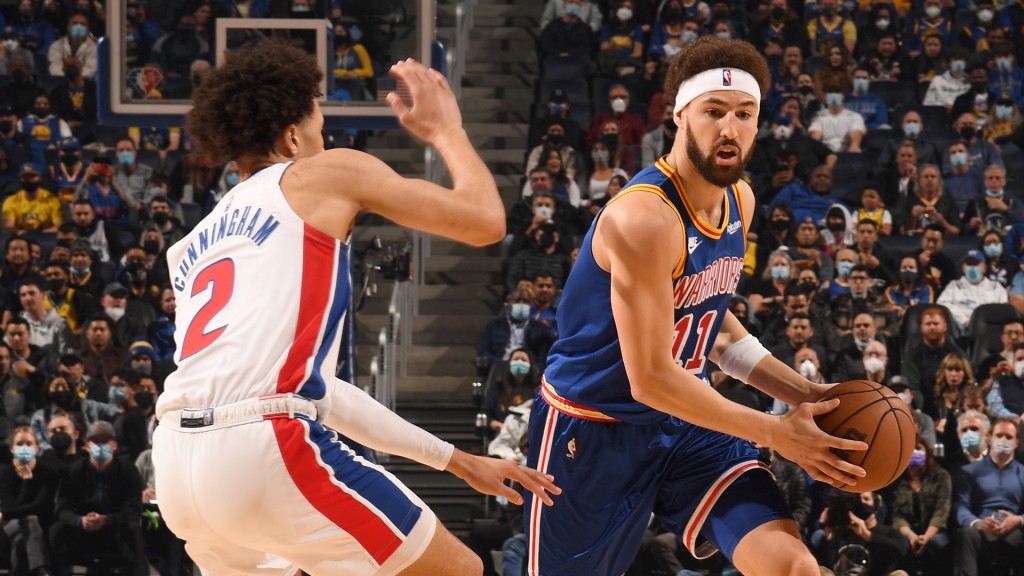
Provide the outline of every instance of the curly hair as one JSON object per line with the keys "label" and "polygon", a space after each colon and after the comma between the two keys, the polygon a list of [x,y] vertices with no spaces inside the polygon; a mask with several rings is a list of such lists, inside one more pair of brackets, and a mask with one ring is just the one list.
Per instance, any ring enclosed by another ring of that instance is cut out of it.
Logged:
{"label": "curly hair", "polygon": [[228,53],[225,62],[212,71],[193,95],[193,107],[187,118],[187,130],[199,143],[199,149],[216,164],[248,155],[264,155],[272,152],[275,140],[287,126],[298,123],[312,115],[314,99],[322,95],[319,88],[323,73],[315,58],[283,40],[274,39],[260,41],[244,48]]}
{"label": "curly hair", "polygon": [[700,38],[682,48],[672,62],[667,72],[664,87],[665,99],[674,100],[681,83],[705,71],[716,68],[728,67],[746,71],[755,78],[763,95],[768,93],[771,83],[771,75],[766,61],[754,46],[744,41],[736,40],[725,40],[709,35]]}

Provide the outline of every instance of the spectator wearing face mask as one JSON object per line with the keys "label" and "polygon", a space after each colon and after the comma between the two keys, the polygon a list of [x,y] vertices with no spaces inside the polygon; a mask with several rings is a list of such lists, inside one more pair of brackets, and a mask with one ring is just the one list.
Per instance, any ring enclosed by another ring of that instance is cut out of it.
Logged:
{"label": "spectator wearing face mask", "polygon": [[[113,226],[127,226],[129,219],[129,215],[135,208],[135,202],[131,195],[116,185],[115,180],[115,168],[109,158],[99,157],[89,164],[86,170],[85,176],[76,193],[76,200],[87,200],[93,209],[95,218]],[[111,235],[105,237],[110,240]]]}
{"label": "spectator wearing face mask", "polygon": [[968,78],[970,85],[970,90],[957,97],[950,112],[951,117],[955,118],[964,113],[971,113],[982,120],[979,125],[989,119],[994,111],[995,103],[1000,96],[989,89],[989,69],[987,64],[978,62],[970,65],[967,70]]}
{"label": "spectator wearing face mask", "polygon": [[922,102],[926,106],[944,106],[947,110],[951,109],[957,97],[969,91],[971,87],[966,72],[966,64],[969,54],[966,50],[960,47],[953,47],[945,55],[948,62],[948,67],[945,72],[932,78]]}
{"label": "spectator wearing face mask", "polygon": [[952,506],[952,480],[950,474],[939,466],[932,453],[932,449],[922,437],[918,436],[908,467],[893,487],[893,504],[892,509],[893,525],[909,542],[909,552],[902,561],[901,567],[912,572],[920,565],[925,574],[941,574],[948,565],[947,548],[950,542],[946,529]]}
{"label": "spectator wearing face mask", "polygon": [[982,130],[981,137],[984,141],[995,144],[1005,144],[1016,132],[1024,122],[1016,102],[1008,98],[998,97],[995,101],[987,122]]}
{"label": "spectator wearing face mask", "polygon": [[65,121],[74,132],[83,134],[87,136],[91,135],[91,124],[96,121],[96,113],[98,106],[96,87],[95,83],[90,79],[85,78],[82,73],[82,63],[76,56],[67,56],[63,62],[64,80],[51,91],[51,100],[54,113]]}
{"label": "spectator wearing face mask", "polygon": [[886,103],[879,96],[869,93],[869,88],[871,82],[869,72],[866,68],[860,67],[853,73],[852,91],[845,95],[844,102],[845,109],[855,112],[861,115],[868,130],[883,128],[889,128],[888,108]]}
{"label": "spectator wearing face mask", "polygon": [[88,19],[84,14],[76,13],[69,18],[67,26],[67,34],[56,40],[48,49],[49,71],[50,76],[61,77],[65,75],[64,61],[68,56],[75,56],[82,64],[81,76],[92,81],[96,73],[97,67],[96,41],[89,32]]}
{"label": "spectator wearing face mask", "polygon": [[969,156],[966,143],[962,141],[953,141],[947,149],[948,163],[948,172],[943,174],[943,191],[948,192],[956,204],[956,208],[961,221],[970,204],[978,199],[983,188],[982,176],[971,169]]}
{"label": "spectator wearing face mask", "polygon": [[588,26],[595,35],[601,30],[602,16],[600,8],[594,3],[584,0],[547,0],[540,22],[540,28],[542,32],[550,23],[571,13]]}
{"label": "spectator wearing face mask", "polygon": [[597,31],[592,29],[592,21],[596,17],[600,29],[601,14],[596,6],[581,0],[550,0],[544,13],[554,12],[555,3],[561,4],[563,8],[558,16],[542,21],[542,29],[540,41],[541,52],[545,58],[556,58],[589,56],[594,44]]}
{"label": "spectator wearing face mask", "polygon": [[912,255],[907,255],[900,258],[896,280],[885,289],[885,299],[899,309],[901,318],[907,308],[919,304],[929,304],[935,301],[936,293],[932,286],[925,282],[917,258]]}
{"label": "spectator wearing face mask", "polygon": [[587,145],[591,145],[604,134],[603,128],[608,120],[615,120],[619,126],[619,136],[626,146],[639,146],[646,131],[644,120],[628,111],[630,100],[630,93],[623,84],[613,84],[608,93],[608,99],[610,111],[598,114],[593,118],[591,126],[587,136]]}
{"label": "spectator wearing face mask", "polygon": [[17,4],[17,17],[10,22],[8,27],[9,31],[17,35],[23,39],[27,47],[39,54],[45,55],[56,38],[56,32],[51,24],[38,11],[33,0],[20,0]]}
{"label": "spectator wearing face mask", "polygon": [[47,151],[56,149],[59,141],[73,135],[69,126],[65,121],[52,113],[49,96],[44,93],[35,97],[32,110],[19,121],[17,125],[18,131],[30,136],[30,148],[33,162],[40,166],[47,165]]}
{"label": "spectator wearing face mask", "polygon": [[63,211],[57,198],[49,191],[41,188],[42,178],[42,169],[36,163],[25,163],[20,167],[19,176],[22,185],[19,191],[3,201],[2,212],[2,230],[7,233],[42,232],[55,233],[59,225],[63,223]]}
{"label": "spectator wearing face mask", "polygon": [[[865,312],[856,315],[853,319],[850,333],[843,335],[839,340],[839,347],[835,354],[832,370],[832,376],[837,381],[841,381],[870,378],[873,382],[884,382],[888,357],[884,342],[878,335],[877,327],[871,314]],[[869,347],[876,354],[868,356]],[[869,362],[869,358],[875,358]]]}
{"label": "spectator wearing face mask", "polygon": [[809,127],[808,132],[810,137],[823,143],[834,153],[861,153],[861,142],[866,132],[864,118],[858,113],[845,109],[844,104],[844,94],[836,84],[824,86],[826,109],[817,114]]}
{"label": "spectator wearing face mask", "polygon": [[[786,329],[790,340],[781,344],[772,349],[773,356],[787,363],[808,380],[815,383],[823,383],[827,381],[827,377],[823,372],[820,358],[825,357],[818,347],[809,345],[806,341],[792,352],[790,348],[795,345],[793,339],[797,332],[814,332],[810,325],[810,319],[805,315],[795,315],[790,321],[791,328]],[[781,400],[775,399],[772,404],[771,413],[775,415],[785,414],[790,411],[792,407]]]}
{"label": "spectator wearing face mask", "polygon": [[149,207],[150,223],[156,226],[163,236],[165,246],[172,245],[184,237],[186,232],[179,218],[175,216],[174,212],[175,208],[170,201],[165,195],[159,194],[163,189],[151,191],[155,195],[150,202]]}
{"label": "spectator wearing face mask", "polygon": [[838,0],[821,0],[818,4],[819,16],[810,19],[807,24],[807,36],[810,42],[812,53],[824,56],[829,54],[828,49],[829,45],[840,45],[844,47],[847,53],[852,53],[857,43],[857,28],[852,18],[846,18],[843,14]]}
{"label": "spectator wearing face mask", "polygon": [[965,466],[957,483],[955,497],[955,510],[959,538],[955,539],[954,568],[957,574],[976,575],[997,558],[1004,558],[1009,566],[1020,567],[1024,562],[1024,516],[1024,465],[1014,460],[1014,454],[1019,444],[1017,423],[1013,419],[1002,418],[995,421],[988,436],[989,451],[986,456]]}
{"label": "spectator wearing face mask", "polygon": [[946,306],[959,326],[964,329],[968,328],[971,315],[978,306],[991,303],[1008,303],[1008,295],[1006,289],[997,283],[985,277],[986,267],[984,254],[976,249],[972,249],[965,254],[961,261],[963,277],[950,283],[940,294],[937,303]]}
{"label": "spectator wearing face mask", "polygon": [[155,172],[152,167],[138,161],[138,151],[135,143],[131,138],[125,137],[118,140],[115,150],[116,156],[116,173],[115,182],[118,189],[131,197],[136,207],[139,208],[146,199],[150,180]]}
{"label": "spectator wearing face mask", "polygon": [[[1015,223],[1024,221],[1024,203],[1014,195],[1007,194],[1005,190],[1006,180],[1006,168],[996,165],[991,165],[984,170],[984,188],[979,197],[969,204],[964,217],[969,234],[986,234],[993,231],[999,234],[1007,227]],[[999,249],[999,254],[994,254],[994,258],[1002,255],[1002,249]],[[985,255],[990,257],[988,248]]]}
{"label": "spectator wearing face mask", "polygon": [[1012,371],[1003,371],[992,379],[992,385],[986,397],[989,410],[994,417],[1020,418],[1024,413],[1024,343],[1018,343],[1013,345],[1011,352],[1012,356]]}
{"label": "spectator wearing face mask", "polygon": [[545,222],[536,227],[531,237],[533,242],[510,258],[506,283],[507,287],[510,293],[521,279],[532,279],[536,274],[550,275],[554,280],[556,286],[560,287],[564,285],[564,281],[568,274],[570,267],[569,256],[559,247],[560,233],[553,222]]}
{"label": "spectator wearing face mask", "polygon": [[545,327],[532,320],[531,315],[533,300],[529,292],[524,289],[516,289],[509,297],[496,318],[489,320],[482,331],[477,343],[477,362],[478,375],[487,379],[495,366],[510,359],[514,351],[521,348],[528,350],[531,358],[537,357],[537,352],[545,337]]}
{"label": "spectator wearing face mask", "polygon": [[47,548],[47,540],[45,530],[53,519],[53,510],[61,477],[59,471],[50,463],[39,458],[40,446],[34,430],[27,426],[20,426],[15,430],[10,442],[12,458],[10,464],[0,465],[0,510],[3,514],[0,526],[15,543],[11,556],[11,569],[35,576],[48,576],[51,564]]}
{"label": "spectator wearing face mask", "polygon": [[542,139],[542,143],[530,150],[526,163],[527,168],[537,167],[541,162],[542,154],[547,150],[554,150],[558,152],[562,160],[566,177],[571,180],[576,180],[578,162],[576,149],[566,141],[566,128],[563,122],[555,120],[547,124],[547,130]]}
{"label": "spectator wearing face mask", "polygon": [[483,411],[487,415],[489,428],[496,432],[501,430],[511,408],[520,405],[533,397],[540,382],[540,370],[534,365],[532,352],[525,348],[517,348],[511,352],[508,361],[496,365],[487,383],[483,405]]}

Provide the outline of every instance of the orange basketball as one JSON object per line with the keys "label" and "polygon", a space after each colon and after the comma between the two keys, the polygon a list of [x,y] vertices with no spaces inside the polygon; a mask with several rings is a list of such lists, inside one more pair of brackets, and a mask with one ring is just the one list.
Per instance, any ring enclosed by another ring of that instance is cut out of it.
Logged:
{"label": "orange basketball", "polygon": [[834,411],[815,417],[816,423],[824,432],[837,437],[862,441],[868,444],[868,450],[852,452],[832,450],[845,460],[861,467],[866,471],[866,477],[858,478],[855,486],[844,485],[838,488],[851,492],[862,492],[878,490],[895,481],[907,467],[914,447],[916,435],[914,418],[908,406],[890,389],[880,384],[864,380],[852,380],[835,385],[821,400],[836,398],[840,399],[840,404]]}

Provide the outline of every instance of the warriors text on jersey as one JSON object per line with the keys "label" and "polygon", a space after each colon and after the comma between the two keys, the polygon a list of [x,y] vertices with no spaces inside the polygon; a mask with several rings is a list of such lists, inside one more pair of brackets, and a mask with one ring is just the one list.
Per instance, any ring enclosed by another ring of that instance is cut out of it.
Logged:
{"label": "warriors text on jersey", "polygon": [[334,378],[338,352],[337,339],[350,298],[349,245],[307,225],[289,206],[278,184],[289,164],[277,164],[261,170],[231,190],[190,234],[169,249],[167,258],[177,303],[176,356],[179,369],[168,378],[158,404],[158,413],[191,406],[212,407],[278,393],[296,393],[316,401],[324,396],[324,382]]}
{"label": "warriors text on jersey", "polygon": [[[675,211],[685,235],[684,251],[672,275],[674,286],[674,332],[672,354],[679,365],[701,378],[705,377],[707,358],[742,273],[745,244],[744,209],[738,185],[729,186],[724,197],[721,222],[716,225],[707,224],[697,215],[683,187],[680,177],[663,159],[638,173],[616,197],[639,192],[657,194]],[[592,239],[599,220],[595,221],[584,240],[572,274],[568,278],[557,314],[561,337],[550,350],[543,392],[546,400],[554,406],[582,418],[650,423],[666,416],[634,400],[631,394],[611,308],[611,275],[596,264],[592,250]]]}

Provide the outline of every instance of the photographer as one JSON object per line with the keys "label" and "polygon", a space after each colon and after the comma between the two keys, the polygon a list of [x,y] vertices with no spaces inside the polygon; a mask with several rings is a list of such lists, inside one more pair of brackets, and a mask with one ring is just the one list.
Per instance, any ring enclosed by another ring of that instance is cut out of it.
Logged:
{"label": "photographer", "polygon": [[882,502],[871,492],[854,494],[835,491],[828,499],[828,505],[823,511],[819,520],[823,527],[811,537],[812,549],[820,565],[834,568],[836,576],[859,574],[875,576],[890,576],[897,568],[900,560],[908,551],[908,543],[895,528],[882,522],[876,513]]}

